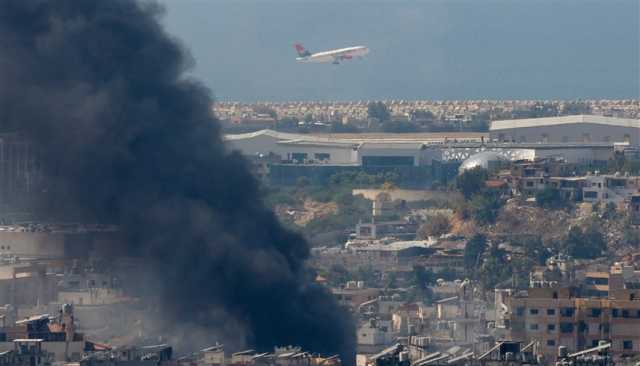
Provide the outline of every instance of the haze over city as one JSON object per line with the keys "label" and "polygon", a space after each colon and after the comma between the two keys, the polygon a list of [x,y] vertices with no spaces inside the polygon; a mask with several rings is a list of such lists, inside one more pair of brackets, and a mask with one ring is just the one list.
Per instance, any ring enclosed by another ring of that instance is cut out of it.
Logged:
{"label": "haze over city", "polygon": [[[228,1],[162,0],[168,9],[163,23],[191,52],[196,62],[195,75],[211,88],[218,99],[244,101],[414,99],[519,99],[636,98],[640,94],[638,1],[629,0],[599,1],[498,1],[494,0],[478,1],[300,1]],[[334,65],[295,64],[294,42],[300,42],[313,52],[364,43],[372,52],[364,61]]]}
{"label": "haze over city", "polygon": [[640,2],[627,0],[432,0],[305,0],[0,0],[0,365],[27,366],[640,366]]}

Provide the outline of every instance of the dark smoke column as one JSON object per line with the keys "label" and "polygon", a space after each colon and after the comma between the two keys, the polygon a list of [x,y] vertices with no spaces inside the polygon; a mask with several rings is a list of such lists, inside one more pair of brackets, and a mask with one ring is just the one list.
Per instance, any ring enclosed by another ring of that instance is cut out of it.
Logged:
{"label": "dark smoke column", "polygon": [[118,254],[144,256],[161,284],[159,293],[166,316],[175,321],[183,321],[204,329],[216,327],[230,317],[251,346],[264,350],[276,345],[299,345],[310,351],[340,354],[347,365],[354,362],[354,329],[350,318],[325,290],[313,284],[303,265],[310,251],[302,238],[281,228],[273,214],[263,207],[257,185],[242,158],[225,150],[216,120],[210,114],[210,92],[199,84],[183,78],[190,61],[179,45],[165,34],[157,19],[163,9],[149,1],[1,0],[0,5],[0,123],[2,130],[16,131],[33,140],[42,153],[44,169],[49,178],[47,200],[42,203],[56,218],[119,223],[127,239],[122,248],[114,248]]}

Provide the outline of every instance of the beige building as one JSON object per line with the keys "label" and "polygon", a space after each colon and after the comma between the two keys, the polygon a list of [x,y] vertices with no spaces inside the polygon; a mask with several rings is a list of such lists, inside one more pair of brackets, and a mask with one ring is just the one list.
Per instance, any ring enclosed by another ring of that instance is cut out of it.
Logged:
{"label": "beige building", "polygon": [[509,330],[508,337],[513,340],[531,341],[535,340],[539,342],[541,352],[549,359],[554,359],[559,346],[566,346],[570,352],[577,351],[596,346],[600,340],[612,341],[612,350],[614,357],[640,354],[640,303],[640,290],[610,290],[607,298],[593,298],[579,297],[575,288],[548,288],[530,288],[526,296],[512,296],[505,302],[508,308],[505,324]]}

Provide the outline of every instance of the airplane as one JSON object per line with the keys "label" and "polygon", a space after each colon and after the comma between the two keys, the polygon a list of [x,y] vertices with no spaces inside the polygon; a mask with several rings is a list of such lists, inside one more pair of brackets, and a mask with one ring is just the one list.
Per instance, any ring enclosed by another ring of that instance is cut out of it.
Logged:
{"label": "airplane", "polygon": [[355,57],[361,58],[369,53],[369,49],[364,46],[357,46],[315,53],[311,53],[303,47],[300,43],[296,43],[294,46],[298,54],[297,61],[303,63],[326,63],[330,62],[334,64],[339,64],[340,61],[353,59]]}

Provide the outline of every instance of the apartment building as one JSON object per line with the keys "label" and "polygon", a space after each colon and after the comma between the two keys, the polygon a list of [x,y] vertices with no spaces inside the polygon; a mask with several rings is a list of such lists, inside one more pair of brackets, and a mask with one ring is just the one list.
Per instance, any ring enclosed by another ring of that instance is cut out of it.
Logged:
{"label": "apartment building", "polygon": [[508,308],[505,324],[509,330],[508,335],[511,340],[539,341],[541,353],[549,359],[554,359],[559,346],[565,346],[571,352],[597,346],[600,340],[611,341],[613,357],[634,356],[640,354],[640,334],[637,330],[640,325],[640,290],[618,289],[609,291],[608,297],[583,297],[578,288],[572,287],[548,288],[530,288],[525,294],[521,293],[510,297],[506,303]]}
{"label": "apartment building", "polygon": [[636,176],[626,176],[618,174],[612,175],[594,175],[585,177],[585,183],[583,189],[583,200],[586,202],[601,202],[605,204],[611,203],[619,205],[630,201],[632,197],[640,192],[640,177]]}

